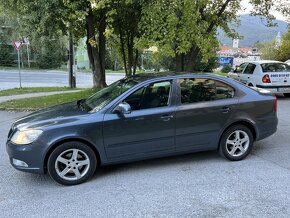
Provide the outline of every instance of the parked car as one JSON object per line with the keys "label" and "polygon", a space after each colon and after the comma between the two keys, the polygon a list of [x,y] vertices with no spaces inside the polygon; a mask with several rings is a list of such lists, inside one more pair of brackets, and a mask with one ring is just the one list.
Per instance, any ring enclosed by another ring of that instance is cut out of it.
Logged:
{"label": "parked car", "polygon": [[290,59],[284,62],[287,64],[290,65]]}
{"label": "parked car", "polygon": [[251,62],[245,62],[240,65],[234,70],[228,74],[228,78],[229,77],[250,86],[266,89],[272,93],[277,94],[279,93],[284,94],[285,97],[290,97],[290,66],[282,62],[274,61],[253,61]]}
{"label": "parked car", "polygon": [[197,74],[162,76],[154,74],[143,76],[136,76],[123,79],[98,92],[89,98],[44,109],[33,113],[15,121],[9,133],[6,147],[12,164],[16,169],[33,173],[48,173],[56,182],[66,185],[75,185],[86,181],[93,175],[97,166],[102,166],[159,157],[210,150],[217,150],[224,157],[233,161],[243,160],[250,152],[254,142],[265,138],[275,133],[277,126],[277,102],[274,96],[260,93],[237,82],[228,78],[209,74]]}

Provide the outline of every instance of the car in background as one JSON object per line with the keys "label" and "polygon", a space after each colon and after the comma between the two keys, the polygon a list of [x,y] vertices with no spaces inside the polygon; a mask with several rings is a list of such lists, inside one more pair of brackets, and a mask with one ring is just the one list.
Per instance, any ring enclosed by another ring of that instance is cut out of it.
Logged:
{"label": "car in background", "polygon": [[254,142],[265,138],[275,133],[277,129],[277,100],[275,96],[260,93],[235,81],[225,77],[207,74],[194,74],[162,76],[157,74],[148,74],[125,78],[110,85],[89,98],[52,107],[35,112],[14,122],[9,132],[6,147],[12,166],[19,170],[34,173],[48,173],[57,182],[64,185],[75,185],[86,181],[94,174],[96,167],[146,159],[211,150],[217,150],[224,157],[233,161],[243,160],[250,152]]}
{"label": "car in background", "polygon": [[284,62],[287,64],[290,65],[290,59]]}
{"label": "car in background", "polygon": [[279,94],[284,94],[285,97],[290,97],[290,66],[285,63],[276,61],[254,61],[250,62],[245,62],[238,66],[232,72],[228,73],[228,77],[236,80],[246,85],[254,87],[266,89],[271,93],[276,94],[281,93]]}

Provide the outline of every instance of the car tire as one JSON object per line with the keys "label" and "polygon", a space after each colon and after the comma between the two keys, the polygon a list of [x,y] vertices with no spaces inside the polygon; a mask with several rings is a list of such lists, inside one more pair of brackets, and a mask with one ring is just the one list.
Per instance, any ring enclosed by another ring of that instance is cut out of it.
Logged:
{"label": "car tire", "polygon": [[97,165],[97,161],[96,156],[93,150],[87,145],[83,143],[75,141],[67,142],[60,145],[52,151],[49,157],[47,166],[50,177],[57,182],[63,185],[67,185],[67,186],[80,184],[86,181],[91,178],[95,171]]}
{"label": "car tire", "polygon": [[290,93],[284,93],[284,97],[290,97]]}
{"label": "car tire", "polygon": [[253,146],[253,135],[249,128],[243,125],[234,125],[226,130],[223,134],[220,141],[219,147],[219,151],[220,155],[232,161],[238,161],[243,159],[248,156],[248,155],[251,151]]}

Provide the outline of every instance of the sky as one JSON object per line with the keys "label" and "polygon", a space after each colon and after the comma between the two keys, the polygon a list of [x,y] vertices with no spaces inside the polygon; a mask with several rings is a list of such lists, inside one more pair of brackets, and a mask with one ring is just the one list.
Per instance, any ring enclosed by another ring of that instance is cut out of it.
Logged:
{"label": "sky", "polygon": [[[241,14],[245,14],[250,13],[250,12],[252,8],[252,6],[250,5],[248,0],[242,0],[241,5],[242,3],[242,5],[245,9],[245,11],[242,11]],[[272,11],[274,12],[272,14],[277,18],[275,19],[286,21],[286,18],[280,13],[276,11]]]}

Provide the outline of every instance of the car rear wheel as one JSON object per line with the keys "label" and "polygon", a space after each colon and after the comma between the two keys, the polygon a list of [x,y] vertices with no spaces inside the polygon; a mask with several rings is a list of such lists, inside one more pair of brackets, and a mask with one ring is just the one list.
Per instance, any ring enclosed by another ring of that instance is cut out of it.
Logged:
{"label": "car rear wheel", "polygon": [[251,131],[246,126],[240,125],[236,125],[231,127],[224,132],[220,141],[219,149],[219,153],[224,157],[232,161],[238,161],[244,159],[250,153],[253,146],[253,135]]}
{"label": "car rear wheel", "polygon": [[284,93],[285,98],[286,97],[290,97],[290,93]]}
{"label": "car rear wheel", "polygon": [[50,156],[48,160],[48,172],[52,179],[59,183],[63,185],[76,185],[82,183],[86,181],[93,175],[96,168],[97,162],[94,152],[90,147],[83,143],[79,142],[68,142],[60,145],[55,149],[53,151]]}

